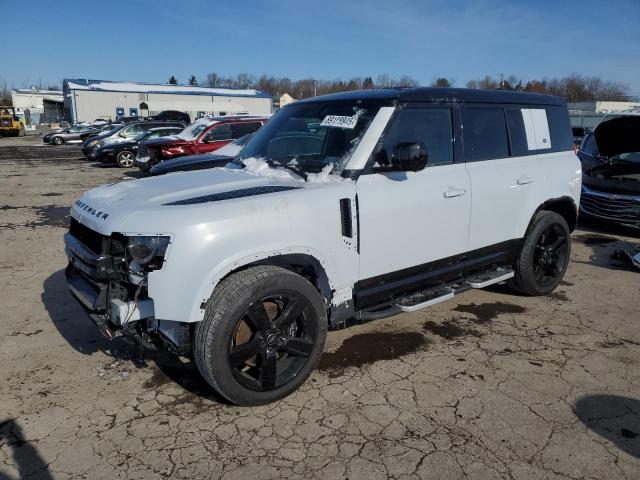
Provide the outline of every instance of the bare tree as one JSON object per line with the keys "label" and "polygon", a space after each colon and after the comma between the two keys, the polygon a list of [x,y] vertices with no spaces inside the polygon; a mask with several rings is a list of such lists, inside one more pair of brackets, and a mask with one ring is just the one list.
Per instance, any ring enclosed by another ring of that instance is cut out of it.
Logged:
{"label": "bare tree", "polygon": [[598,77],[585,77],[578,74],[573,74],[560,78],[552,78],[532,79],[523,84],[523,80],[513,75],[508,76],[500,81],[488,75],[481,79],[467,81],[467,88],[481,88],[492,89],[501,88],[507,90],[512,90],[555,95],[562,97],[567,101],[600,101],[604,100],[621,101],[630,99],[629,86],[618,82],[604,80]]}
{"label": "bare tree", "polygon": [[0,105],[12,105],[11,88],[5,79],[1,79],[0,82]]}
{"label": "bare tree", "polygon": [[212,73],[208,73],[206,78],[206,82],[209,87],[220,87],[221,85],[221,80],[220,76],[216,73],[214,72],[210,72]]}

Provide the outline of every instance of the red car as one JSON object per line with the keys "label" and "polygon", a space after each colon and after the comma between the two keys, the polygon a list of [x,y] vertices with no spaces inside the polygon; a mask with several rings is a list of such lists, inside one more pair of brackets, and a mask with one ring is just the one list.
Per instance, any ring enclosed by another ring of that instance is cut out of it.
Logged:
{"label": "red car", "polygon": [[136,163],[139,167],[148,169],[155,164],[165,160],[183,156],[213,152],[235,139],[256,131],[267,121],[269,117],[241,115],[243,116],[233,116],[202,118],[187,127],[183,131],[176,135],[148,140],[139,148]]}

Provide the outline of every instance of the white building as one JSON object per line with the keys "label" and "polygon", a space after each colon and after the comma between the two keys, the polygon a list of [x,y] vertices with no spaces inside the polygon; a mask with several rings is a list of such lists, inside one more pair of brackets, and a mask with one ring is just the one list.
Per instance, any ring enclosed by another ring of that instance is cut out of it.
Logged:
{"label": "white building", "polygon": [[63,86],[65,107],[70,122],[81,122],[92,121],[99,118],[115,120],[119,117],[150,116],[165,110],[174,110],[188,113],[192,120],[205,115],[222,115],[239,114],[266,115],[271,113],[273,103],[269,94],[253,89],[210,88],[206,87],[93,80],[75,79],[64,79]]}
{"label": "white building", "polygon": [[595,128],[606,113],[631,110],[636,110],[640,109],[640,102],[624,101],[583,101],[581,102],[568,102],[567,105],[569,110],[572,126],[577,126],[591,128]]}
{"label": "white building", "polygon": [[32,125],[43,123],[59,122],[64,119],[63,96],[62,91],[44,90],[33,88],[29,89],[14,89],[11,91],[12,99],[12,105],[17,108],[18,112],[22,114],[25,110],[29,110]]}
{"label": "white building", "polygon": [[580,102],[568,102],[567,105],[570,110],[584,112],[607,113],[614,111],[616,111],[640,109],[640,102],[624,101],[584,101]]}

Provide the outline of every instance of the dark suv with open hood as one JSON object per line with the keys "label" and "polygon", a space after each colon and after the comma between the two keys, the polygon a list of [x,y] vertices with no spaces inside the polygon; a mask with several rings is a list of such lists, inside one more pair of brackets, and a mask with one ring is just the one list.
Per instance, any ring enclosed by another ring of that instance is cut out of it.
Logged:
{"label": "dark suv with open hood", "polygon": [[578,154],[582,163],[583,175],[580,211],[587,216],[640,229],[640,111],[628,111],[609,114],[600,122],[594,130],[585,136]]}

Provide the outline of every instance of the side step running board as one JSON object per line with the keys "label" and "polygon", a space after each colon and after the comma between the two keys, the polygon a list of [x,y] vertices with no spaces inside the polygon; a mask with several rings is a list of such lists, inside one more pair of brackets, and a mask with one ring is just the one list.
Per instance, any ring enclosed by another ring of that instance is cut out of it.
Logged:
{"label": "side step running board", "polygon": [[364,321],[384,318],[405,312],[414,312],[444,301],[451,299],[456,295],[470,289],[478,289],[507,280],[514,277],[514,272],[511,268],[505,267],[501,267],[494,270],[482,273],[473,277],[468,278],[452,286],[441,286],[426,290],[419,291],[405,297],[398,299],[396,303],[385,308],[372,311],[362,311],[356,312],[355,319],[360,321]]}
{"label": "side step running board", "polygon": [[486,287],[490,285],[504,281],[514,277],[514,273],[512,269],[508,268],[498,268],[498,269],[475,276],[465,281],[464,284],[471,288],[478,289]]}
{"label": "side step running board", "polygon": [[[397,303],[397,307],[403,312],[413,312],[450,299],[455,296],[455,291],[451,288],[445,288],[434,292],[429,292],[418,300],[419,303],[412,303],[408,298],[402,299]],[[421,301],[424,297],[426,300]]]}

